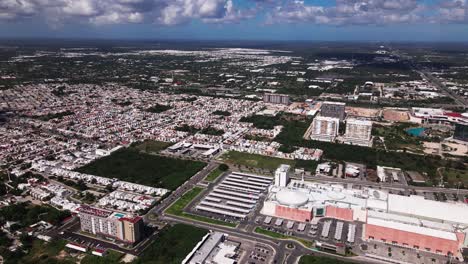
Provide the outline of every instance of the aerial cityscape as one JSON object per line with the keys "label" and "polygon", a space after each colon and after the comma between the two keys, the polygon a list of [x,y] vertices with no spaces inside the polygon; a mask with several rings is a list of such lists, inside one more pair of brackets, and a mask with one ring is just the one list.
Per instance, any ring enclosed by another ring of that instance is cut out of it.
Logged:
{"label": "aerial cityscape", "polygon": [[[48,263],[219,264],[415,263],[419,264],[468,263],[468,53],[467,2],[462,0],[438,1],[285,1],[178,0],[172,1],[140,0],[66,1],[0,0],[0,263]],[[309,38],[297,37],[297,32],[316,36]],[[356,35],[374,34],[357,40]],[[439,26],[439,33],[428,27]]]}

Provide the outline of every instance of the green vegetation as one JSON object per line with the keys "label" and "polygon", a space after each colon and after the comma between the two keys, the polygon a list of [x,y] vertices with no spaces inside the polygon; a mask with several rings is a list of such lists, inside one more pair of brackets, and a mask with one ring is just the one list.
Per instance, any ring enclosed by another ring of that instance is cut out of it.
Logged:
{"label": "green vegetation", "polygon": [[236,224],[224,222],[224,221],[217,220],[202,216],[187,213],[183,211],[185,207],[187,207],[190,202],[204,190],[200,187],[194,187],[193,189],[187,192],[183,195],[165,211],[169,214],[182,217],[191,219],[197,221],[226,226],[231,227],[236,227]]}
{"label": "green vegetation", "polygon": [[217,168],[212,171],[206,176],[205,180],[209,182],[214,182],[217,178],[223,174],[223,172],[227,171],[228,167],[227,168],[223,167],[228,165],[222,164],[220,164]]}
{"label": "green vegetation", "polygon": [[120,259],[124,256],[124,254],[116,251],[110,250],[106,256],[102,257],[91,255],[87,255],[81,260],[80,264],[116,264],[120,263]]}
{"label": "green vegetation", "polygon": [[244,117],[240,119],[240,122],[244,122],[253,123],[254,128],[263,129],[271,129],[275,128],[273,127],[281,124],[278,117],[265,116],[257,115],[256,115],[248,117]]}
{"label": "green vegetation", "polygon": [[87,204],[94,204],[92,203],[96,202],[97,198],[94,194],[90,192],[86,192],[85,195],[82,191],[74,196],[74,198],[78,199]]}
{"label": "green vegetation", "polygon": [[35,223],[41,220],[45,221],[54,225],[58,224],[66,218],[70,216],[70,212],[66,211],[60,211],[52,207],[44,206],[30,205],[26,203],[17,203],[19,204],[14,204],[0,208],[0,224],[4,224],[6,221],[10,221],[17,222],[20,227],[26,227]]}
{"label": "green vegetation", "polygon": [[141,153],[136,150],[131,148],[127,148],[116,151],[110,155],[97,160],[76,170],[83,173],[112,178],[116,178],[122,180],[156,187],[160,187],[174,190],[206,165],[205,163],[196,161],[184,160]]}
{"label": "green vegetation", "polygon": [[264,141],[269,142],[272,140],[270,139],[269,138],[257,135],[246,134],[243,138],[249,140],[260,141]]}
{"label": "green vegetation", "polygon": [[172,264],[181,263],[184,258],[188,255],[195,246],[208,232],[207,230],[183,224],[177,224],[173,226],[164,228],[159,234],[157,239],[143,252],[139,259],[135,261],[135,264]]}
{"label": "green vegetation", "polygon": [[215,111],[211,114],[215,115],[224,116],[229,116],[232,114],[228,111],[223,111],[217,110],[219,111]]}
{"label": "green vegetation", "polygon": [[463,189],[467,189],[468,187],[468,170],[460,170],[456,169],[444,168],[442,173],[444,178],[444,182],[446,182],[448,186],[446,186],[452,188],[456,188],[458,187]]}
{"label": "green vegetation", "polygon": [[402,123],[401,124],[389,126],[381,126],[377,125],[373,127],[373,135],[376,136],[384,137],[386,148],[392,150],[398,150],[405,149],[409,150],[413,152],[422,152],[422,144],[421,140],[417,137],[413,136],[406,132],[406,129],[412,127],[412,124]]}
{"label": "green vegetation", "polygon": [[194,134],[200,131],[201,130],[195,127],[191,126],[190,126],[186,124],[183,125],[175,128],[176,132],[177,131],[187,132],[191,134]]}
{"label": "green vegetation", "polygon": [[290,236],[279,233],[265,229],[260,227],[256,227],[254,231],[256,233],[260,234],[274,238],[279,239],[286,239],[295,240],[304,245],[305,247],[310,248],[312,247],[313,243],[314,242],[310,241],[292,236]]}
{"label": "green vegetation", "polygon": [[58,178],[57,176],[57,180],[62,183],[66,184],[66,185],[76,189],[80,191],[84,191],[88,189],[88,188],[86,184],[83,180],[80,180],[76,181],[63,178],[63,176],[59,176]]}
{"label": "green vegetation", "polygon": [[155,105],[145,110],[148,112],[155,113],[161,113],[168,110],[172,108],[172,107],[168,105],[156,104]]}
{"label": "green vegetation", "polygon": [[23,247],[27,252],[18,251],[12,252],[1,250],[1,254],[5,259],[6,264],[20,263],[27,264],[73,264],[77,262],[67,253],[64,250],[67,242],[63,240],[54,240],[48,243],[39,240],[35,240],[31,237],[23,237],[22,240],[24,246]]}
{"label": "green vegetation", "polygon": [[224,130],[220,130],[212,127],[208,127],[203,129],[199,132],[202,134],[212,135],[216,136],[220,136],[224,134],[225,133]]}
{"label": "green vegetation", "polygon": [[317,256],[305,255],[300,258],[299,264],[340,264],[353,263],[336,259],[327,257]]}
{"label": "green vegetation", "polygon": [[172,143],[165,142],[153,140],[144,140],[146,141],[140,143],[132,144],[132,148],[149,153],[158,153],[162,150],[163,150],[172,145],[174,144]]}
{"label": "green vegetation", "polygon": [[221,156],[221,159],[225,162],[233,164],[264,169],[270,170],[272,171],[276,169],[279,165],[284,164],[288,164],[295,167],[296,161],[292,160],[277,158],[266,156],[261,155],[244,153],[235,151],[230,151]]}

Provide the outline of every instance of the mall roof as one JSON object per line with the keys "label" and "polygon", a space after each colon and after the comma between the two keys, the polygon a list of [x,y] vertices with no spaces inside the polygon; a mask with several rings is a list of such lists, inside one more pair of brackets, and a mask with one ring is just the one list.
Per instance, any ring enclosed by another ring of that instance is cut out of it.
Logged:
{"label": "mall roof", "polygon": [[431,200],[427,200],[422,196],[417,196],[413,195],[409,197],[392,194],[389,194],[388,203],[388,211],[408,215],[414,215],[420,218],[435,219],[455,223],[468,224],[468,205],[461,203],[440,202]]}

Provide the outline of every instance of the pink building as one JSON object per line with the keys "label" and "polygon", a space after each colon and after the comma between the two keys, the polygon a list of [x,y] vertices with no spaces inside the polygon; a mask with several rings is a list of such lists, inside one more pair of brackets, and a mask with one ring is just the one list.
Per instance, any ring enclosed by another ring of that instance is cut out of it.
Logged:
{"label": "pink building", "polygon": [[325,215],[327,217],[334,218],[347,221],[353,221],[353,210],[348,208],[341,208],[333,206],[326,206]]}
{"label": "pink building", "polygon": [[309,221],[312,219],[313,215],[312,216],[312,211],[308,210],[303,210],[296,208],[289,207],[280,205],[276,205],[275,210],[275,216],[287,219],[304,222]]}

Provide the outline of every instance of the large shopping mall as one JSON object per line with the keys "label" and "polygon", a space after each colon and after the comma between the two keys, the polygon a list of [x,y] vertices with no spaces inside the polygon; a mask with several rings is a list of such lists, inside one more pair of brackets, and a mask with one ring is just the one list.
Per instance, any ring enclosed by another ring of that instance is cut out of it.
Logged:
{"label": "large shopping mall", "polygon": [[426,199],[420,195],[405,196],[387,193],[387,192],[370,188],[358,189],[346,188],[342,185],[323,184],[303,181],[292,180],[286,185],[271,185],[261,211],[262,214],[302,222],[308,222],[321,217],[335,218],[347,221],[359,221],[364,223],[363,240],[375,240],[445,255],[451,254],[460,255],[460,250],[468,245],[467,235],[468,231],[468,205],[461,202],[440,202]]}

